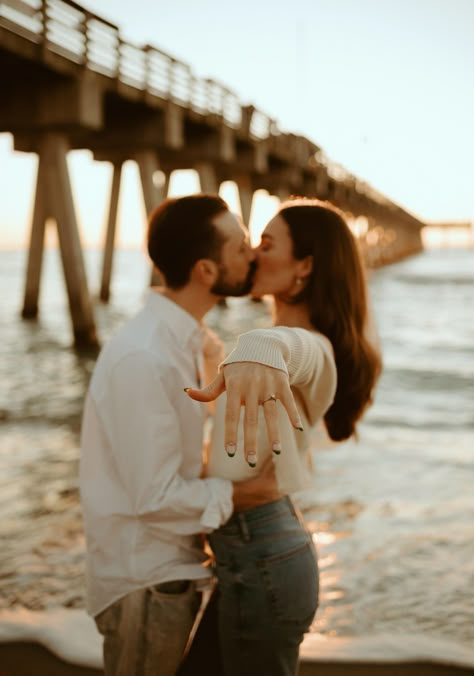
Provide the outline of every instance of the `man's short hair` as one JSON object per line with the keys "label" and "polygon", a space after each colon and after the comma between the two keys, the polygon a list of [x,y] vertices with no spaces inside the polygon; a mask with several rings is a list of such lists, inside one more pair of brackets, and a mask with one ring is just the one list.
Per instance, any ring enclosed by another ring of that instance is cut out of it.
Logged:
{"label": "man's short hair", "polygon": [[151,213],[148,223],[148,252],[154,264],[162,274],[166,283],[170,288],[179,289],[188,283],[193,265],[200,259],[205,258],[220,262],[224,238],[217,228],[210,220],[229,209],[227,203],[218,196],[209,194],[194,194],[179,198],[168,198]]}

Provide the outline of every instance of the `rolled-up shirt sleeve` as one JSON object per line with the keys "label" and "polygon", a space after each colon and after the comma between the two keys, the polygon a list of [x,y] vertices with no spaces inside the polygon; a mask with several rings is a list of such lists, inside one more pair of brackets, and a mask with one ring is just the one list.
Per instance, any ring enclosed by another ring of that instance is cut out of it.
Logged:
{"label": "rolled-up shirt sleeve", "polygon": [[[227,521],[233,510],[232,496],[233,490],[231,481],[218,478],[199,478],[189,477],[188,468],[184,467],[181,429],[186,423],[173,400],[178,394],[173,374],[160,368],[143,352],[136,352],[126,356],[115,366],[110,378],[106,396],[110,400],[102,402],[102,420],[113,454],[113,463],[129,500],[129,510],[135,517],[151,522],[162,530],[175,534],[186,535],[214,530]],[[196,467],[200,464],[197,458]]]}

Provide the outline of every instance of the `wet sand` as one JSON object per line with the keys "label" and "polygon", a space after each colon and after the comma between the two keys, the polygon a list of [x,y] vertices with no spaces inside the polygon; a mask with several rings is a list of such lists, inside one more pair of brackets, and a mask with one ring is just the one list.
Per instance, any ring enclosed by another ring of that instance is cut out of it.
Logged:
{"label": "wet sand", "polygon": [[300,667],[299,676],[467,676],[474,673],[473,669],[428,663],[424,662],[411,662],[395,664],[381,663],[366,663],[362,662],[354,663],[348,662],[340,663],[319,662],[311,664],[307,663],[302,663]]}
{"label": "wet sand", "polygon": [[0,644],[0,676],[99,676],[103,674],[103,670],[79,666],[64,662],[42,646],[34,643],[15,642],[11,643]]}
{"label": "wet sand", "polygon": [[[474,669],[424,662],[383,663],[363,662],[332,662],[320,661],[311,663],[303,661],[300,667],[299,676],[467,676],[474,673]],[[37,644],[31,643],[8,643],[0,645],[0,676],[103,676],[103,670],[77,666],[66,663],[55,656],[45,648]]]}

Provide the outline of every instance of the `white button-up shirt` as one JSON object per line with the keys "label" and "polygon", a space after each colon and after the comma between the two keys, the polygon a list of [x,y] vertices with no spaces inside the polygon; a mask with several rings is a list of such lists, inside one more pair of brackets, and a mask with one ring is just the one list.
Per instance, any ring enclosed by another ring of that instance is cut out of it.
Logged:
{"label": "white button-up shirt", "polygon": [[144,308],[121,329],[101,352],[92,377],[85,404],[81,444],[80,485],[87,545],[87,610],[95,616],[117,599],[135,590],[174,579],[201,579],[211,575],[196,535],[215,529],[224,523],[232,513],[232,482],[218,478],[201,479],[204,407],[186,396],[182,388],[197,385],[197,365],[201,358],[201,335],[199,323],[179,306],[160,294],[150,290]]}

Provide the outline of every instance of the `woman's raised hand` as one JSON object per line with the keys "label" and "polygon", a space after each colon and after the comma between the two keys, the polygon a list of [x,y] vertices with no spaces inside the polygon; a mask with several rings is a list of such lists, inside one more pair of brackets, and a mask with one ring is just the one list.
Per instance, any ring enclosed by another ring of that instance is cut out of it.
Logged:
{"label": "woman's raised hand", "polygon": [[246,459],[251,468],[257,465],[257,443],[258,407],[263,406],[268,438],[273,452],[279,455],[281,448],[277,412],[277,400],[279,400],[285,409],[293,426],[297,429],[302,429],[302,425],[289,384],[288,376],[284,371],[253,362],[235,362],[226,365],[213,381],[205,388],[197,389],[186,388],[187,394],[196,401],[207,402],[215,400],[225,391],[227,392],[227,402],[225,416],[225,448],[229,456],[234,456],[237,446],[237,433],[241,406],[245,407],[243,426],[244,432],[244,450]]}

